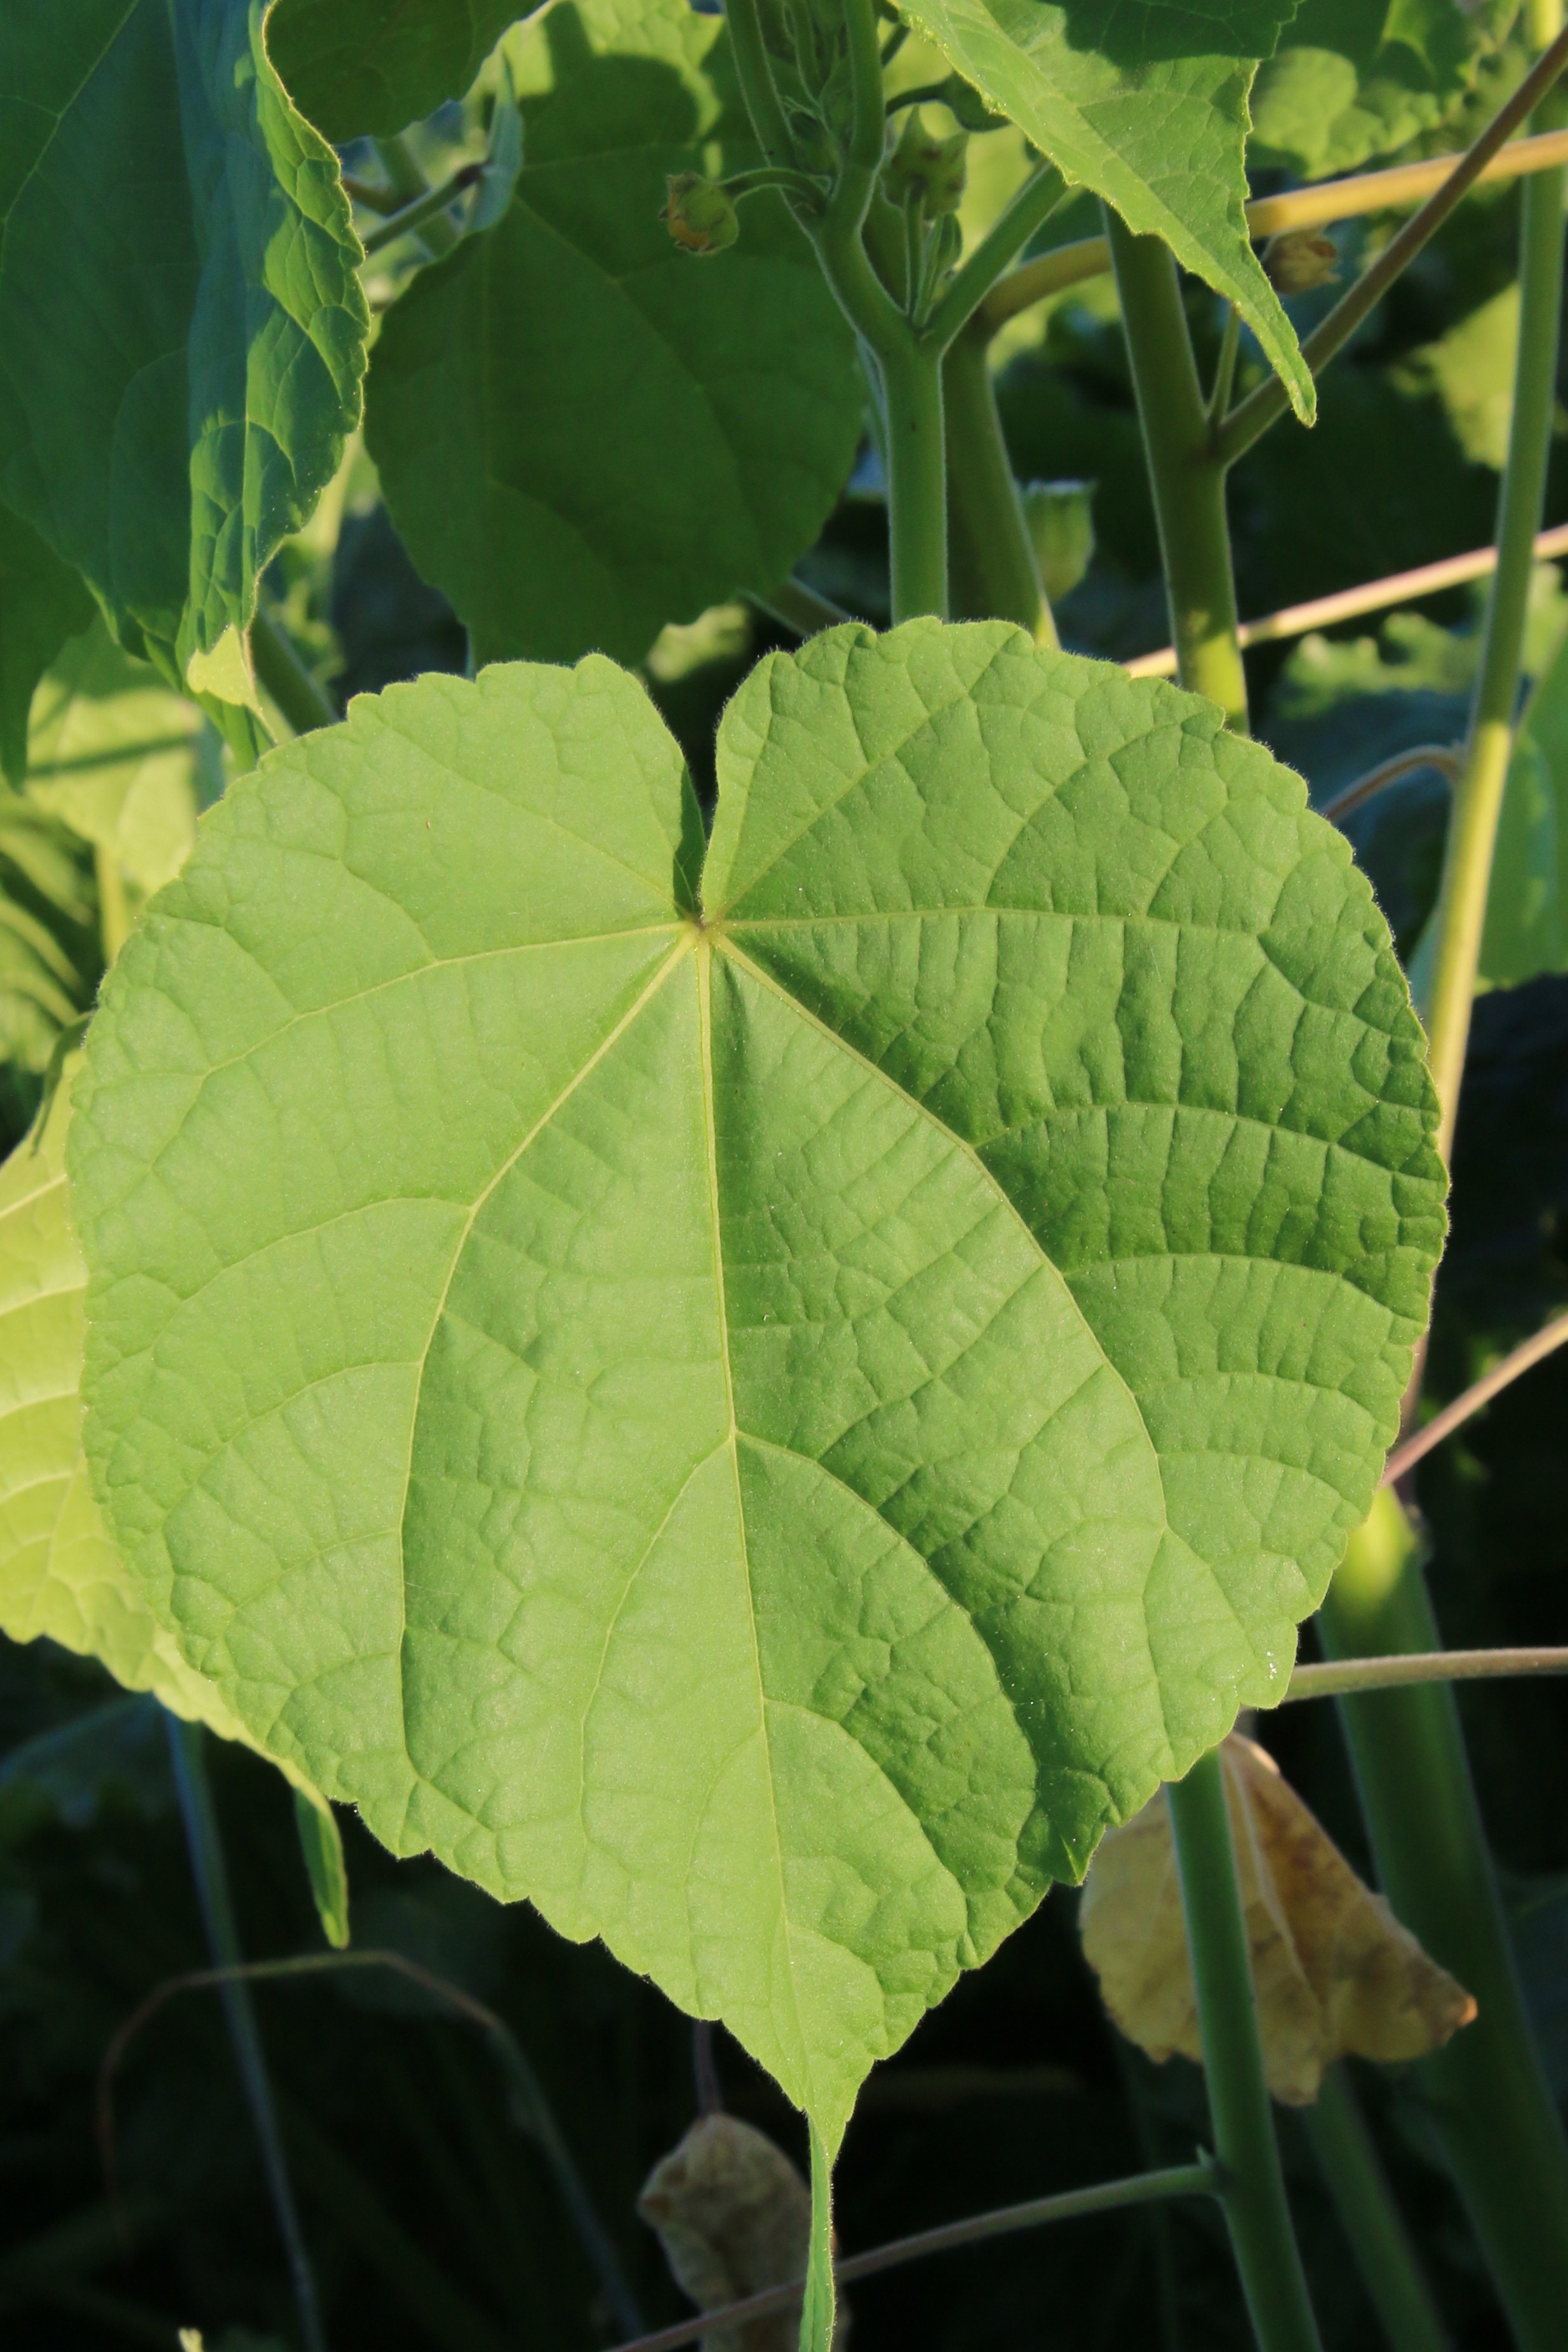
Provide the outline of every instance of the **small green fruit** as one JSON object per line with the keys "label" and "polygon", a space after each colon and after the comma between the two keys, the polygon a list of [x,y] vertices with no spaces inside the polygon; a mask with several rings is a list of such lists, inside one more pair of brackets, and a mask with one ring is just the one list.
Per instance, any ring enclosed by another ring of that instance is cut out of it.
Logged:
{"label": "small green fruit", "polygon": [[715,254],[736,244],[740,230],[736,206],[723,185],[690,170],[666,178],[666,203],[662,214],[673,240],[685,250],[698,255]]}

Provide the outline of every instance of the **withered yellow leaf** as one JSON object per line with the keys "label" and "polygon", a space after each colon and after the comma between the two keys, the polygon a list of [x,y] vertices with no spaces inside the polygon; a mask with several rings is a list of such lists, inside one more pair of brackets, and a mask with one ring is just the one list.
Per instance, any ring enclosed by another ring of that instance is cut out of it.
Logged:
{"label": "withered yellow leaf", "polygon": [[[1326,2067],[1347,2053],[1386,2062],[1415,2059],[1439,2046],[1477,2013],[1475,2001],[1394,1916],[1385,1899],[1366,1887],[1261,1747],[1232,1734],[1221,1752],[1269,2083],[1274,2096],[1287,2105],[1312,2104]],[[1159,2063],[1176,2053],[1200,2059],[1201,2048],[1168,1804],[1163,1790],[1133,1820],[1104,1836],[1084,1883],[1079,1918],[1083,1945],[1110,2012],[1121,2030]]]}
{"label": "withered yellow leaf", "polygon": [[[805,2276],[810,2245],[810,2200],[807,2184],[789,2157],[763,2133],[727,2114],[701,2116],[672,2151],[653,2167],[638,2198],[638,2211],[659,2235],[675,2280],[701,2310],[708,2310]],[[798,2309],[790,2308],[729,2329],[716,2329],[702,2338],[703,2352],[794,2352],[800,2327]],[[840,2302],[834,2334],[835,2352],[842,2352],[848,2327],[848,2313]]]}

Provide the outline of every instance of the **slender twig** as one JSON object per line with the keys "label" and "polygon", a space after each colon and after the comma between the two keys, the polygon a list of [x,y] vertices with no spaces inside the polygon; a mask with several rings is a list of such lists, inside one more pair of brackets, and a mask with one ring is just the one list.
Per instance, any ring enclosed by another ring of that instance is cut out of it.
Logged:
{"label": "slender twig", "polygon": [[[1444,185],[1464,157],[1448,154],[1420,163],[1323,183],[1248,203],[1249,234],[1259,238],[1293,229],[1324,226],[1419,201]],[[998,281],[982,306],[979,314],[988,333],[994,334],[1014,316],[1072,285],[1110,273],[1110,247],[1104,236],[1079,240],[1030,260]],[[1510,180],[1568,162],[1568,131],[1552,131],[1508,142],[1485,166],[1471,184]]]}
{"label": "slender twig", "polygon": [[1568,1647],[1497,1647],[1474,1650],[1444,1650],[1341,1659],[1323,1664],[1299,1664],[1279,1704],[1425,1684],[1568,1674]]}
{"label": "slender twig", "polygon": [[[1568,62],[1567,28],[1552,41],[1513,93],[1438,188],[1389,243],[1301,345],[1302,355],[1315,378],[1343,348],[1391,285],[1429,241],[1479,178],[1486,166],[1553,86]],[[1215,435],[1215,454],[1223,465],[1231,466],[1288,409],[1289,396],[1278,377],[1270,375],[1233,410]]]}
{"label": "slender twig", "polygon": [[255,2009],[246,1984],[224,1851],[205,1763],[204,1728],[169,1714],[166,1718],[171,1759],[202,1915],[220,1987],[231,2043],[257,2140],[267,2186],[284,2245],[306,2352],[327,2352],[315,2276],[294,2195]]}
{"label": "slender twig", "polygon": [[747,592],[745,601],[804,638],[824,630],[852,621],[855,616],[793,576],[768,592]]}
{"label": "slender twig", "polygon": [[494,2011],[458,1986],[397,1951],[365,1948],[296,1956],[277,1960],[233,1964],[176,1975],[156,1985],[120,2026],[110,2042],[99,2071],[95,2129],[111,2198],[115,2192],[113,2096],[116,2075],[131,2045],[152,2018],[171,2000],[190,1991],[244,1988],[255,1982],[279,1982],[374,1968],[397,1973],[480,2029],[497,2054],[509,2088],[513,2119],[535,2140],[549,2168],[618,2326],[636,2330],[643,2324],[606,2230],[599,2218],[531,2064],[509,2027]]}
{"label": "slender twig", "polygon": [[1568,1343],[1568,1314],[1556,1317],[1504,1357],[1500,1362],[1396,1448],[1388,1458],[1382,1483],[1392,1485],[1497,1394],[1556,1349]]}
{"label": "slender twig", "polygon": [[[841,2286],[905,2263],[1049,2223],[1128,2208],[1166,2198],[1220,2195],[1224,2182],[1220,2168],[1206,2156],[1195,2163],[1034,2200],[918,2232],[837,2263],[834,2276]],[[708,2311],[615,2347],[613,2352],[674,2352],[701,2336],[736,2327],[800,2304],[805,2281],[798,2280]]]}
{"label": "slender twig", "polygon": [[341,183],[344,192],[352,203],[383,216],[397,209],[402,200],[394,188],[368,182],[344,173]]}
{"label": "slender twig", "polygon": [[1347,786],[1323,804],[1319,812],[1325,819],[1337,824],[1380,793],[1413,774],[1434,770],[1452,784],[1461,767],[1462,749],[1455,746],[1422,745],[1391,757]]}
{"label": "slender twig", "polygon": [[[429,183],[407,134],[401,133],[373,142],[374,148],[399,206],[407,206],[428,193]],[[459,241],[460,230],[444,210],[431,215],[418,234],[429,256],[436,258],[452,249]]]}
{"label": "slender twig", "polygon": [[484,163],[472,161],[457,169],[448,178],[385,218],[361,240],[366,257],[371,257],[407,234],[423,227],[435,215],[445,212],[457,197],[483,178]]}
{"label": "slender twig", "polygon": [[285,721],[298,736],[338,722],[340,715],[300,657],[288,635],[264,608],[258,605],[249,631],[250,652],[257,680]]}
{"label": "slender twig", "polygon": [[725,2106],[722,2085],[717,2068],[713,2023],[699,2018],[693,2024],[693,2057],[695,2085],[698,2115],[703,2116],[723,2114]]}
{"label": "slender twig", "polygon": [[[1490,574],[1498,562],[1494,544],[1282,609],[1264,618],[1240,624],[1239,636],[1241,646],[1281,641],[1421,598]],[[1170,646],[1126,663],[1128,674],[1136,677],[1175,676],[1176,668],[1176,649]],[[1568,525],[1540,531],[1534,541],[1532,560],[1538,562],[1568,554]]]}
{"label": "slender twig", "polygon": [[1232,301],[1227,304],[1221,342],[1210,391],[1206,404],[1206,414],[1211,428],[1226,414],[1230,403],[1240,342],[1240,313]]}

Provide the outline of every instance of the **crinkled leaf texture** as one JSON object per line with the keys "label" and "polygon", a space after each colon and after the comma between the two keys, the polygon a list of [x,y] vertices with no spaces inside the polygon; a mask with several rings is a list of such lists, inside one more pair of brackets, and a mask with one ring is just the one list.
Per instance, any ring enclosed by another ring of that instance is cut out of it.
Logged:
{"label": "crinkled leaf texture", "polygon": [[1315,412],[1315,390],[1292,327],[1251,247],[1245,217],[1248,95],[1259,60],[1270,54],[1296,0],[900,0],[901,13],[939,47],[961,74],[1016,122],[1071,184],[1085,185],[1111,204],[1134,232],[1163,236],[1183,265],[1236,304],[1284,383],[1298,415],[1310,424]]}
{"label": "crinkled leaf texture", "polygon": [[523,10],[515,0],[402,0],[390,7],[387,0],[277,0],[268,28],[268,47],[278,73],[300,111],[337,145],[361,135],[392,135],[466,92],[497,39]]}
{"label": "crinkled leaf texture", "polygon": [[72,1055],[41,1128],[0,1167],[0,1632],[20,1643],[46,1635],[76,1653],[95,1655],[127,1689],[151,1692],[185,1719],[204,1721],[225,1738],[242,1737],[241,1727],[214,1686],[187,1665],[172,1636],[154,1618],[121,1562],[93,1499],[81,1447],[80,1380],[86,1270],[69,1223],[64,1151],[78,1054]]}
{"label": "crinkled leaf texture", "polygon": [[[175,1715],[251,1747],[257,1745],[214,1683],[189,1665],[168,1630],[156,1620],[104,1524],[91,1490],[82,1449],[80,1383],[86,1271],[69,1219],[65,1144],[81,1055],[70,1054],[39,1127],[0,1168],[0,1633],[20,1643],[46,1635],[78,1654],[95,1656],[127,1690],[150,1693]],[[339,1832],[329,1807],[292,1757],[272,1758],[294,1787],[308,1869],[328,1940],[340,1948],[349,1941],[347,1880]]]}
{"label": "crinkled leaf texture", "polygon": [[758,162],[737,86],[723,22],[678,0],[558,0],[504,43],[524,119],[524,163],[509,210],[420,278],[386,316],[368,394],[367,437],[392,516],[423,574],[444,591],[471,630],[479,661],[516,655],[569,660],[591,648],[639,661],[666,622],[685,622],[737,590],[774,588],[815,539],[850,473],[862,425],[863,393],[851,336],[806,242],[774,194],[747,201],[738,246],[701,260],[675,248],[660,216],[668,173],[732,171]]}
{"label": "crinkled leaf texture", "polygon": [[310,511],[358,418],[369,314],[355,274],[361,254],[332,151],[291,106],[266,56],[261,0],[5,0],[0,27],[0,492],[89,583],[121,641],[183,685],[189,662],[250,621],[257,572]]}
{"label": "crinkled leaf texture", "polygon": [[864,2072],[1153,1790],[1285,1684],[1295,1638],[1373,1495],[1443,1232],[1435,1104],[1406,986],[1367,887],[1296,779],[1194,696],[1032,645],[1008,625],[919,622],[883,636],[845,626],[755,669],[721,723],[717,819],[706,856],[681,756],[638,684],[604,659],[425,680],[354,702],[347,724],[277,751],[205,818],[191,864],[152,905],[106,986],[71,1140],[74,1192],[90,1265],[88,1444],[99,1493],[154,1612],[269,1751],[292,1758],[402,1853],[425,1849],[580,1939],[596,1935],[690,2011],[721,2017],[835,2143]]}
{"label": "crinkled leaf texture", "polygon": [[1478,66],[1493,52],[1517,14],[1515,0],[1305,0],[1281,32],[1277,52],[1260,69],[1251,101],[1254,134],[1249,160],[1265,165],[1282,165],[1311,180],[1350,171],[1376,156],[1391,154],[1459,111],[1474,89]]}

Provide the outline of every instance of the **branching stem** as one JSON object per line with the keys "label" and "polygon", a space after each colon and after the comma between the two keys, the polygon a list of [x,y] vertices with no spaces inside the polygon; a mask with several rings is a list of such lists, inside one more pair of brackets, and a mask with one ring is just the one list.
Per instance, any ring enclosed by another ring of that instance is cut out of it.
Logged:
{"label": "branching stem", "polygon": [[1218,1749],[1209,1751],[1168,1792],[1216,2148],[1223,2173],[1221,2199],[1260,2352],[1321,2352],[1321,2344],[1291,2223],[1265,2076],[1246,1932],[1238,1886],[1223,1769]]}
{"label": "branching stem", "polygon": [[1109,207],[1104,208],[1155,507],[1179,681],[1218,703],[1238,732],[1247,730],[1247,703],[1226,512],[1224,470],[1212,456],[1210,433],[1172,253],[1159,237],[1134,236]]}

